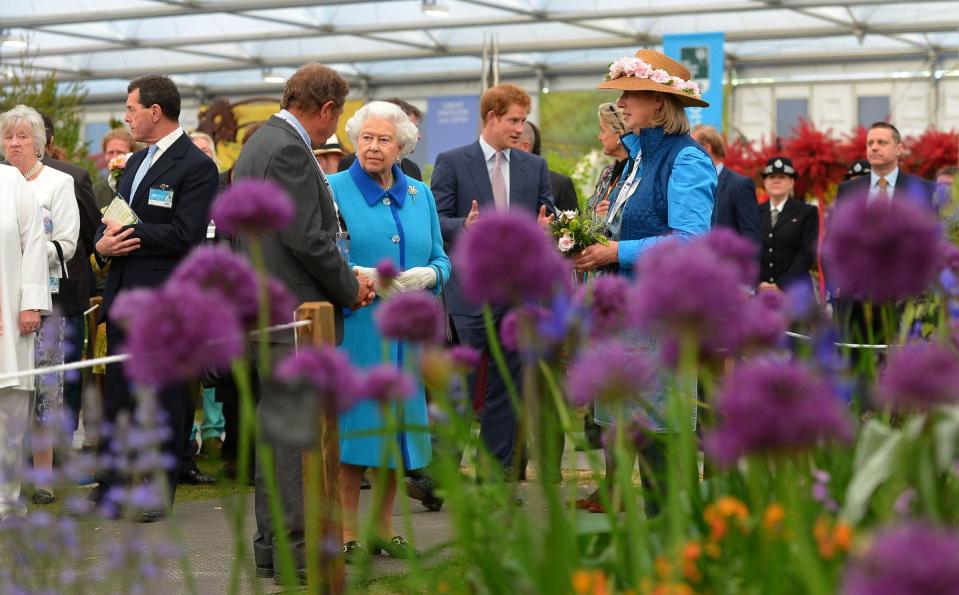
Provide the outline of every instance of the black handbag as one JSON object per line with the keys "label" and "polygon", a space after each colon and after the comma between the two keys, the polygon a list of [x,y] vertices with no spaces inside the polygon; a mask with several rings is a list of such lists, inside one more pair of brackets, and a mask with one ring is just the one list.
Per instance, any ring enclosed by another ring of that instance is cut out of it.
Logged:
{"label": "black handbag", "polygon": [[[64,310],[66,304],[76,302],[78,287],[76,282],[68,277],[67,270],[62,248],[58,241],[52,241],[56,250],[61,271],[61,275],[59,283],[59,290],[57,294],[52,294],[53,302],[58,305]],[[63,313],[67,315],[71,315],[74,313],[68,312]]]}

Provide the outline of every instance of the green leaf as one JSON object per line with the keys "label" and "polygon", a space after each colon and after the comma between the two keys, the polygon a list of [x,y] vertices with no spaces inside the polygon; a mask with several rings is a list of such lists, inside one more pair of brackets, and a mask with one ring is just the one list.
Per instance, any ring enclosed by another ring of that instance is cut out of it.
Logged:
{"label": "green leaf", "polygon": [[863,429],[855,458],[855,466],[857,470],[849,483],[841,516],[852,524],[862,519],[868,509],[869,502],[876,489],[891,476],[903,442],[902,433],[893,430],[872,419]]}

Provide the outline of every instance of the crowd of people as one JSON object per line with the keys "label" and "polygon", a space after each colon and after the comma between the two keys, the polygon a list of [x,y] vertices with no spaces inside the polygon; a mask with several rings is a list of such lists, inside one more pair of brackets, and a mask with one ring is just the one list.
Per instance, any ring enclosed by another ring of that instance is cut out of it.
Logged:
{"label": "crowd of people", "polygon": [[[160,286],[194,246],[226,239],[241,254],[251,250],[240,238],[223,238],[209,218],[210,205],[220,190],[241,179],[271,180],[286,190],[296,209],[291,225],[260,240],[265,267],[301,302],[324,301],[334,304],[336,341],[358,367],[369,367],[383,360],[382,339],[373,320],[387,289],[376,268],[388,260],[399,274],[389,285],[391,291],[425,290],[444,295],[455,342],[489,353],[482,305],[471,302],[460,288],[448,254],[457,240],[488,213],[510,211],[547,227],[556,211],[584,209],[599,219],[609,239],[574,254],[571,265],[586,278],[603,275],[631,276],[648,251],[665,240],[698,237],[718,226],[728,228],[754,243],[759,274],[751,291],[782,291],[799,284],[816,295],[821,211],[794,193],[797,169],[785,154],[771,157],[760,174],[768,201],[758,204],[754,180],[724,167],[725,140],[715,128],[690,126],[685,107],[708,107],[684,65],[654,50],[640,50],[597,85],[620,94],[618,100],[597,106],[599,141],[612,162],[601,174],[592,195],[580,201],[569,178],[550,170],[540,154],[541,132],[528,120],[532,100],[521,87],[504,83],[486,90],[479,101],[481,133],[467,144],[439,154],[428,185],[410,158],[419,138],[420,110],[402,100],[368,102],[345,123],[355,154],[347,154],[336,133],[350,87],[331,67],[309,63],[288,78],[277,114],[247,131],[234,167],[219,173],[214,138],[180,127],[180,94],[170,78],[152,74],[129,83],[124,129],[111,131],[102,140],[103,155],[115,172],[94,184],[83,169],[46,157],[53,141],[53,124],[30,106],[18,106],[0,116],[5,165],[0,167],[0,246],[0,373],[18,372],[79,359],[85,334],[82,317],[90,294],[103,293],[98,314],[107,355],[119,353],[125,333],[111,311],[117,296],[138,288]],[[340,416],[341,501],[344,508],[342,550],[348,562],[365,549],[405,558],[417,553],[392,526],[391,507],[400,486],[389,473],[372,543],[362,545],[358,525],[359,494],[367,469],[399,463],[383,455],[392,439],[398,442],[408,493],[433,511],[444,505],[430,465],[434,448],[429,431],[408,428],[385,438],[381,406],[367,399]],[[59,375],[0,380],[0,517],[25,514],[20,482],[25,435],[63,414],[81,417],[78,380]],[[933,183],[899,170],[902,141],[895,126],[881,121],[869,128],[864,160],[852,164],[837,200],[861,193],[876,201],[915,200],[934,209],[942,192]],[[505,353],[508,380],[492,365],[469,373],[469,391],[481,399],[480,439],[504,477],[520,477],[526,461],[518,456],[517,419],[506,385],[521,385],[519,354]],[[168,383],[157,399],[167,429],[161,451],[175,462],[166,475],[166,506],[137,512],[138,521],[161,520],[172,504],[178,482],[207,483],[217,480],[196,469],[193,420],[201,392],[186,383]],[[287,531],[298,565],[304,566],[303,472],[299,450],[278,445],[273,452]],[[201,437],[224,436],[223,455],[235,457],[238,411],[233,385],[209,380],[202,403],[212,419]],[[259,577],[273,575],[277,538],[259,461],[256,468],[254,556]],[[137,403],[120,363],[106,365],[101,398],[102,422],[113,425]],[[428,428],[427,394],[420,385],[412,398],[396,406],[409,428]],[[100,503],[130,478],[100,469],[91,498]],[[665,420],[663,390],[654,391],[635,405],[653,413],[659,431],[676,431]],[[641,452],[654,477],[666,461],[662,444],[652,441]],[[391,340],[388,356],[400,368],[417,353],[412,346]],[[294,347],[289,332],[270,335],[270,355],[279,359]],[[54,452],[37,440],[32,453],[34,468],[53,469]],[[57,498],[52,485],[34,485],[33,502],[44,505]],[[133,214],[133,223],[100,216],[118,202]],[[594,512],[603,511],[597,491],[576,505]],[[601,401],[591,415],[601,427],[613,421]],[[113,436],[105,433],[97,447],[101,453],[111,453]],[[956,167],[941,171],[941,185],[955,177]],[[493,323],[500,326],[506,311],[493,307]],[[259,378],[254,391],[260,398],[270,386]],[[658,514],[656,499],[648,498],[645,513]],[[256,412],[261,419],[272,413],[262,405]],[[654,489],[644,472],[644,489]]]}

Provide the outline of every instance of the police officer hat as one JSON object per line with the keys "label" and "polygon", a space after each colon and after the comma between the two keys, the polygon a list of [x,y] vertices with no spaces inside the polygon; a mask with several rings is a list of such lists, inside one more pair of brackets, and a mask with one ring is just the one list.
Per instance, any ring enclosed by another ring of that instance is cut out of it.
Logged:
{"label": "police officer hat", "polygon": [[774,156],[767,161],[762,173],[762,178],[775,174],[783,174],[791,177],[795,179],[797,174],[792,162],[789,158],[782,156]]}
{"label": "police officer hat", "polygon": [[868,160],[861,159],[854,162],[847,171],[844,177],[845,180],[849,180],[856,177],[870,175],[871,169]]}

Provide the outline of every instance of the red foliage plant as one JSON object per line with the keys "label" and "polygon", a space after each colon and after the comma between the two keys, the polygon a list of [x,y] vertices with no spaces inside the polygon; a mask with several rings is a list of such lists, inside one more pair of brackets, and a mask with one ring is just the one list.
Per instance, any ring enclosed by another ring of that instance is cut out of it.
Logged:
{"label": "red foliage plant", "polygon": [[904,154],[900,159],[900,164],[903,170],[926,179],[933,179],[937,170],[945,165],[956,165],[959,161],[959,132],[952,130],[947,132],[934,129],[930,127],[918,137],[908,137],[904,140],[905,150]]}
{"label": "red foliage plant", "polygon": [[762,138],[757,148],[754,141],[748,141],[742,137],[737,137],[731,142],[727,143],[724,166],[753,179],[756,185],[759,202],[765,202],[765,195],[762,183],[761,172],[766,162],[772,157],[784,153],[780,147],[780,140],[773,136]]}
{"label": "red foliage plant", "polygon": [[862,159],[866,159],[866,145],[867,129],[862,124],[849,134],[843,136],[842,140],[838,143],[837,150],[840,158],[847,169],[856,161]]}
{"label": "red foliage plant", "polygon": [[831,185],[836,185],[842,180],[847,167],[843,162],[838,150],[839,143],[831,138],[831,130],[823,131],[817,130],[811,122],[802,119],[794,129],[794,135],[784,142],[785,154],[792,159],[798,175],[794,192],[797,197],[811,196],[821,198],[825,197]]}

